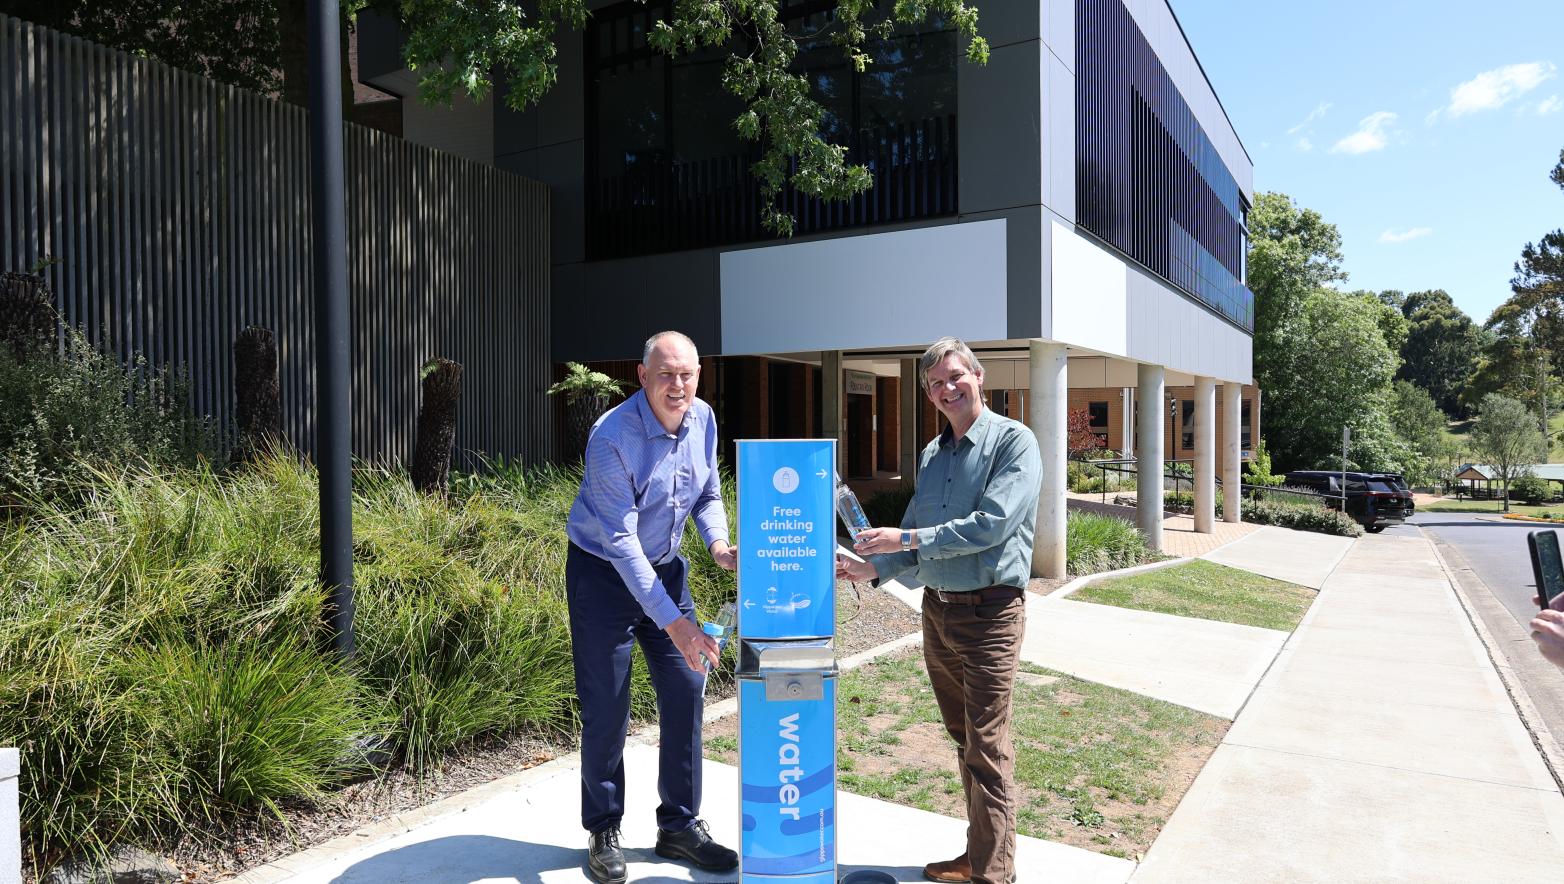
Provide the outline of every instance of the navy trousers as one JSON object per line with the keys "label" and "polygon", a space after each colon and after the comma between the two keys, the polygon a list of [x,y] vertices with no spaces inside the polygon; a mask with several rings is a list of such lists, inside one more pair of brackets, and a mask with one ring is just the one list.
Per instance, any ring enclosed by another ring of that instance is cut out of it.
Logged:
{"label": "navy trousers", "polygon": [[[620,824],[623,815],[625,784],[623,754],[630,714],[630,672],[632,641],[640,644],[657,697],[660,733],[657,822],[664,831],[688,830],[698,814],[701,797],[701,729],[703,674],[691,671],[666,632],[648,618],[611,563],[570,544],[566,572],[575,677],[581,712],[582,825],[592,834]],[[678,558],[656,569],[666,590],[682,612],[693,619],[694,604],[688,589],[686,563]]]}

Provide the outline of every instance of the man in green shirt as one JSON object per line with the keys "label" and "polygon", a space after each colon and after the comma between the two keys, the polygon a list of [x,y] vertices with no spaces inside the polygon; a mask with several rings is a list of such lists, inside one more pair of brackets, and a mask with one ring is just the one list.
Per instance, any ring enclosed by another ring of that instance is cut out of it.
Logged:
{"label": "man in green shirt", "polygon": [[927,864],[923,874],[932,881],[1012,884],[1015,880],[1015,824],[1014,751],[1010,731],[1011,698],[1025,621],[1024,588],[1029,580],[1042,462],[1034,434],[1023,425],[983,407],[983,369],[969,348],[957,338],[943,338],[929,347],[920,360],[920,376],[925,392],[950,425],[922,451],[916,490],[899,528],[874,528],[859,533],[854,548],[866,561],[838,557],[837,576],[855,580],[887,580],[909,572],[926,586],[922,607],[925,661],[945,727],[955,740],[969,823],[966,850],[957,859]]}

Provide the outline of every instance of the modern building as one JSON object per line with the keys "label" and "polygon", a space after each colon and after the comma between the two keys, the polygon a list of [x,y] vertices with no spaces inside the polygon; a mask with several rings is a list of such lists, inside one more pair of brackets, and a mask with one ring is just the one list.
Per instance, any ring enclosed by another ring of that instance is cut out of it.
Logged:
{"label": "modern building", "polygon": [[[649,332],[673,327],[689,333],[710,360],[704,383],[730,438],[823,435],[842,439],[843,474],[911,473],[917,448],[935,432],[934,414],[916,388],[915,359],[930,340],[953,334],[971,343],[986,367],[991,404],[1028,422],[1043,445],[1045,467],[1035,570],[1054,577],[1064,571],[1066,426],[1070,407],[1085,407],[1109,445],[1155,464],[1187,454],[1195,463],[1197,530],[1211,530],[1218,462],[1227,494],[1225,517],[1237,519],[1241,439],[1258,431],[1259,395],[1250,384],[1253,299],[1245,284],[1245,214],[1254,194],[1250,159],[1166,0],[1047,0],[983,4],[983,32],[993,46],[989,65],[967,64],[955,33],[939,24],[900,31],[872,46],[870,69],[857,74],[829,40],[802,44],[798,61],[825,107],[824,132],[872,170],[875,187],[849,202],[828,204],[788,194],[798,233],[782,242],[760,229],[752,148],[729,125],[741,106],[720,87],[723,52],[666,58],[647,45],[646,35],[672,1],[593,3],[591,25],[561,42],[559,83],[539,107],[514,114],[498,99],[433,110],[417,102],[414,76],[401,67],[395,31],[368,17],[360,23],[360,78],[404,98],[403,135],[545,182],[552,188],[552,357],[629,370]],[[812,34],[829,22],[833,0],[782,0],[789,31]],[[1160,487],[1141,482],[1140,528],[1161,541]]]}

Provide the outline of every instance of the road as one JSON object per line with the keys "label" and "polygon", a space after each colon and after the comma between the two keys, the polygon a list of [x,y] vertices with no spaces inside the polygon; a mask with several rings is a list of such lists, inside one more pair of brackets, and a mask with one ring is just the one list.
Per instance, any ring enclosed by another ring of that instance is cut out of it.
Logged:
{"label": "road", "polygon": [[[1419,513],[1413,517],[1412,523],[1456,548],[1498,601],[1510,612],[1520,626],[1525,628],[1538,609],[1532,599],[1536,593],[1526,540],[1528,531],[1547,526],[1530,523],[1502,522],[1495,516],[1461,513]],[[1407,533],[1415,530],[1405,525],[1387,529],[1387,533]]]}

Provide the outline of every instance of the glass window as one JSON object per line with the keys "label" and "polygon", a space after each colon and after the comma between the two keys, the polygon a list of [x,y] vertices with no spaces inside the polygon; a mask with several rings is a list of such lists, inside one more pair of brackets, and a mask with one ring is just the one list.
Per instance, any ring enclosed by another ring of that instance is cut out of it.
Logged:
{"label": "glass window", "polygon": [[1181,405],[1181,449],[1186,450],[1192,450],[1195,446],[1195,429],[1194,422],[1195,402],[1191,400],[1182,400]]}
{"label": "glass window", "polygon": [[1241,416],[1240,427],[1241,435],[1240,446],[1243,451],[1249,451],[1252,447],[1251,424],[1251,400],[1244,399],[1241,404]]}
{"label": "glass window", "polygon": [[1107,448],[1109,413],[1109,404],[1105,401],[1093,401],[1088,404],[1089,418],[1089,429],[1096,436],[1101,447]]}

